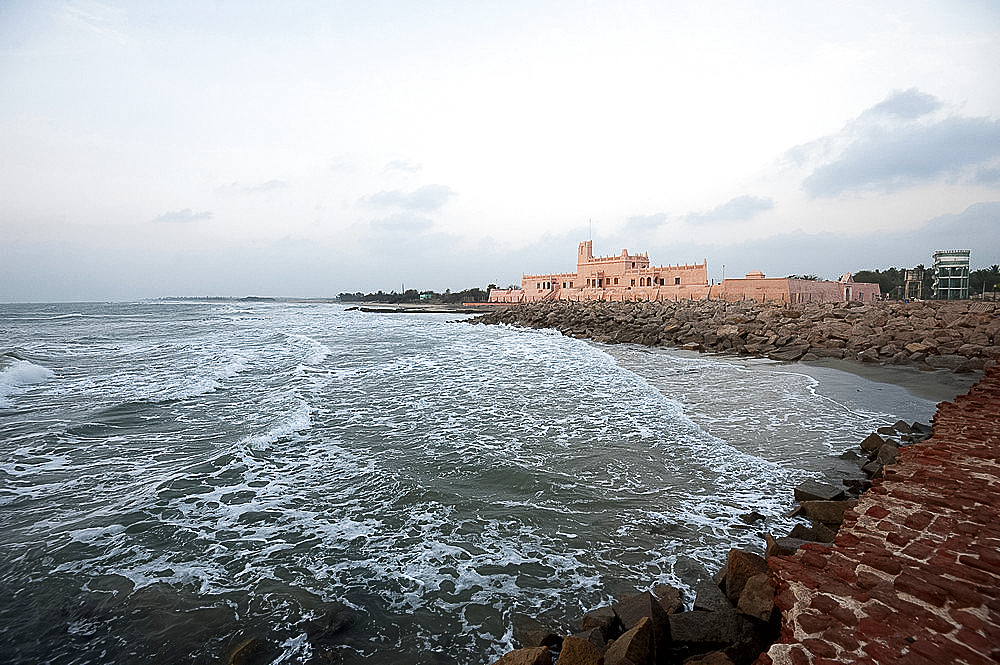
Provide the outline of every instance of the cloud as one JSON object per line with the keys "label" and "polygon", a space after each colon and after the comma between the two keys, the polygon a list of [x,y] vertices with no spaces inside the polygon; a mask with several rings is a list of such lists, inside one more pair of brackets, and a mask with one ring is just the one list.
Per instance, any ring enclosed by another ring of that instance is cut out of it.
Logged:
{"label": "cloud", "polygon": [[934,112],[942,107],[942,103],[935,97],[927,93],[923,93],[915,88],[903,91],[894,91],[886,99],[865,111],[858,117],[861,119],[893,116],[904,119],[912,120]]}
{"label": "cloud", "polygon": [[206,211],[195,213],[189,208],[183,210],[168,212],[163,214],[153,219],[152,222],[157,223],[187,223],[210,219],[214,216],[211,211]]}
{"label": "cloud", "polygon": [[422,165],[410,161],[405,159],[397,159],[386,164],[384,168],[385,171],[391,171],[395,170],[409,172],[411,173],[420,171],[422,169]]}
{"label": "cloud", "polygon": [[229,184],[218,187],[216,191],[221,194],[250,193],[261,193],[286,188],[290,185],[284,181],[274,179],[259,184],[251,185],[244,185],[238,182],[234,182]]}
{"label": "cloud", "polygon": [[707,212],[701,213],[690,213],[684,219],[693,224],[707,224],[732,221],[744,221],[749,220],[760,213],[768,211],[774,208],[774,199],[745,195],[730,200]]}
{"label": "cloud", "polygon": [[647,231],[656,229],[665,223],[668,217],[666,213],[657,213],[648,215],[639,215],[628,217],[625,222],[626,229],[633,231]]}
{"label": "cloud", "polygon": [[395,214],[389,217],[372,221],[369,226],[374,230],[381,233],[402,234],[418,234],[430,229],[433,225],[433,221],[424,217],[405,212]]}
{"label": "cloud", "polygon": [[380,207],[397,208],[413,211],[429,212],[438,210],[444,206],[450,198],[457,194],[447,186],[434,184],[425,186],[409,193],[398,190],[380,192],[367,197],[368,202]]}
{"label": "cloud", "polygon": [[991,118],[954,116],[934,119],[932,114],[943,106],[931,95],[912,89],[894,94],[864,112],[841,132],[810,144],[793,148],[786,153],[786,158],[797,164],[804,164],[811,158],[821,162],[801,184],[810,198],[833,197],[846,193],[871,191],[888,192],[937,180],[968,183],[995,184],[1000,163],[1000,121]]}

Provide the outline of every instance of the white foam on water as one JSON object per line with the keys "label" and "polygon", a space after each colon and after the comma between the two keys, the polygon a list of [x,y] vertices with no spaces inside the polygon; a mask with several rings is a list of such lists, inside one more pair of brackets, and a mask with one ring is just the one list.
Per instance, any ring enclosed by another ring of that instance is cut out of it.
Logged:
{"label": "white foam on water", "polygon": [[332,352],[328,346],[305,334],[289,333],[283,333],[285,337],[295,343],[295,345],[303,350],[304,354],[302,362],[307,365],[320,365]]}
{"label": "white foam on water", "polygon": [[262,434],[248,436],[239,443],[255,450],[263,450],[280,440],[290,437],[298,433],[308,430],[312,427],[311,414],[313,409],[303,400],[298,398],[298,404],[291,412],[284,415],[279,422]]}
{"label": "white foam on water", "polygon": [[16,360],[0,368],[0,409],[12,406],[11,396],[23,394],[32,386],[43,384],[56,376],[54,371],[45,367],[23,360]]}

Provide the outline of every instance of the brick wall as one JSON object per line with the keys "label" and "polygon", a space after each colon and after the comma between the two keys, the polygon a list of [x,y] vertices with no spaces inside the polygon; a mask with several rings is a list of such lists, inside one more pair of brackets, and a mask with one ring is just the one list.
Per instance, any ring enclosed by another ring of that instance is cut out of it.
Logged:
{"label": "brick wall", "polygon": [[885,477],[864,495],[842,526],[833,545],[808,544],[789,557],[771,556],[769,564],[778,586],[776,603],[783,613],[782,639],[758,660],[758,664],[901,663],[1000,663],[1000,368],[992,368],[968,394],[940,404],[933,421],[933,436],[926,442],[903,448],[897,464],[886,467]]}

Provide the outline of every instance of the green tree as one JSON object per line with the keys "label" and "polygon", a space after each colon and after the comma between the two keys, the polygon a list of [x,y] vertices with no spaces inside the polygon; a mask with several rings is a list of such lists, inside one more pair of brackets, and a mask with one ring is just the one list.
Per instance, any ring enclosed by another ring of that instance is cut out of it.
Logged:
{"label": "green tree", "polygon": [[877,269],[873,270],[861,270],[854,273],[852,277],[855,282],[864,283],[875,283],[879,285],[882,294],[894,298],[899,298],[903,296],[902,292],[905,281],[905,269],[889,268],[883,271]]}
{"label": "green tree", "polygon": [[980,294],[984,292],[992,292],[1000,290],[1000,265],[995,264],[988,268],[971,271],[969,277],[969,289],[970,295]]}

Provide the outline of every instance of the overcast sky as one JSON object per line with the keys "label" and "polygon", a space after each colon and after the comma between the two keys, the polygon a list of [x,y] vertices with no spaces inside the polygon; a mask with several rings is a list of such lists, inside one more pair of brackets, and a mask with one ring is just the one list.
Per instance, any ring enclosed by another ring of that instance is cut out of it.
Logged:
{"label": "overcast sky", "polygon": [[770,276],[810,273],[833,279],[845,271],[930,264],[934,249],[971,249],[973,268],[1000,263],[1000,3],[993,0],[616,2],[540,0],[381,2],[156,2],[4,0],[0,4],[0,301],[123,300],[176,295],[332,296],[342,291],[467,288],[520,283],[521,273],[574,271],[577,243],[592,236],[596,254],[645,251],[655,265],[708,261],[712,281],[758,269]]}

